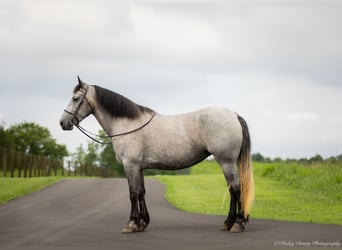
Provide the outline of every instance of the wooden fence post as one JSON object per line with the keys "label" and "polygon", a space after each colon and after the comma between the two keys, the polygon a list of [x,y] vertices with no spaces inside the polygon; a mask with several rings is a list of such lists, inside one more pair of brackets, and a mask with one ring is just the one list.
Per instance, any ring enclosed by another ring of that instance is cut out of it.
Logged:
{"label": "wooden fence post", "polygon": [[18,174],[18,178],[21,178],[21,167],[22,157],[23,159],[21,152],[16,152],[17,154],[17,158],[16,156],[17,162]]}
{"label": "wooden fence post", "polygon": [[77,170],[77,162],[75,162],[74,165],[74,176],[76,176]]}
{"label": "wooden fence post", "polygon": [[57,176],[57,172],[59,165],[57,161],[58,160],[52,160],[53,164],[54,176]]}
{"label": "wooden fence post", "polygon": [[15,166],[14,161],[14,150],[10,150],[10,155],[11,155],[10,159],[11,158],[10,162],[11,172],[11,178],[14,178],[14,171],[15,169],[14,164]]}
{"label": "wooden fence post", "polygon": [[6,149],[2,149],[2,167],[3,172],[2,174],[4,179],[6,176],[6,165],[7,151]]}
{"label": "wooden fence post", "polygon": [[46,171],[45,172],[45,176],[51,176],[51,160],[47,157],[45,157],[45,167]]}
{"label": "wooden fence post", "polygon": [[27,167],[29,163],[30,165],[29,159],[29,155],[25,155],[24,159],[23,163],[24,161],[24,178],[27,178]]}
{"label": "wooden fence post", "polygon": [[61,168],[62,166],[61,173],[61,174],[64,178],[64,159],[61,163]]}
{"label": "wooden fence post", "polygon": [[34,165],[34,157],[31,155],[30,154],[29,160],[30,164],[29,165],[29,178],[33,177],[32,176],[32,169]]}
{"label": "wooden fence post", "polygon": [[41,156],[38,156],[38,177],[42,176],[41,175],[42,161],[41,157],[42,158]]}
{"label": "wooden fence post", "polygon": [[37,175],[37,156],[33,156],[33,162],[34,160],[33,169],[33,177],[36,177]]}

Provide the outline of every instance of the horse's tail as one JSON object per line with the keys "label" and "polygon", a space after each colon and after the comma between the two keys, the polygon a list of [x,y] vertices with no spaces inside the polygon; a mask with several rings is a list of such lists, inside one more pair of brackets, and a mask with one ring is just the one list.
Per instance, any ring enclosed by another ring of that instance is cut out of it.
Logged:
{"label": "horse's tail", "polygon": [[244,220],[248,220],[249,213],[251,208],[254,197],[254,186],[253,169],[251,155],[251,145],[250,136],[247,124],[243,118],[238,115],[238,119],[241,125],[243,138],[240,153],[238,157],[237,163],[239,168],[240,181],[241,197],[241,202],[242,208],[244,212]]}

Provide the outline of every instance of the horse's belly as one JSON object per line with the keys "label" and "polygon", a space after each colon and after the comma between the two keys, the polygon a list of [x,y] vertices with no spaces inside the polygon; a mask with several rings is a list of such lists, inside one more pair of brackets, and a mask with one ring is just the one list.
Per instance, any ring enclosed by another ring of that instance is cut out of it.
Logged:
{"label": "horse's belly", "polygon": [[210,154],[209,152],[202,148],[186,147],[183,145],[179,145],[177,146],[169,147],[163,150],[158,150],[158,152],[154,152],[148,155],[144,160],[143,168],[148,169],[153,169],[174,170],[181,169],[189,167],[207,158]]}

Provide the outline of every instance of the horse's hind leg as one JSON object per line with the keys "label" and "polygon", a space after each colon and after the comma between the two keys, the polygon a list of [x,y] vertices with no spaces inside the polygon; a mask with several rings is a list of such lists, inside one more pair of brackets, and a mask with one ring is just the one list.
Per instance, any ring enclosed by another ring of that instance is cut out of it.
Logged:
{"label": "horse's hind leg", "polygon": [[229,185],[230,199],[230,207],[227,219],[225,221],[222,230],[226,231],[235,232],[242,232],[244,229],[243,223],[240,223],[241,217],[243,218],[243,213],[241,205],[240,194],[241,196],[239,176],[237,165],[235,161],[219,161],[224,174],[226,180]]}

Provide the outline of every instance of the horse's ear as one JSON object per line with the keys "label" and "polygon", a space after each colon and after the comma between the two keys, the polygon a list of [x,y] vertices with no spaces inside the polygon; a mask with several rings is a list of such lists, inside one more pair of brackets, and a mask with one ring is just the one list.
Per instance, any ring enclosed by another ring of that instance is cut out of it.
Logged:
{"label": "horse's ear", "polygon": [[81,80],[79,76],[77,76],[78,80],[78,84],[80,88],[86,87],[85,86],[86,84]]}
{"label": "horse's ear", "polygon": [[83,82],[82,81],[78,75],[77,77],[79,86],[80,84],[81,86]]}

